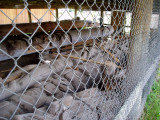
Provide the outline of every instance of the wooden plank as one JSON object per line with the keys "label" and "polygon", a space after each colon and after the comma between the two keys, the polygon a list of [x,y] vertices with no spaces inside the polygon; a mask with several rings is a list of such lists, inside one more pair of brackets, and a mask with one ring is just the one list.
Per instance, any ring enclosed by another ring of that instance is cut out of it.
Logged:
{"label": "wooden plank", "polygon": [[[85,42],[76,42],[78,43],[74,44],[75,49],[74,47],[75,50],[78,46],[82,46],[83,48],[82,44],[83,46],[84,44],[85,43],[87,47],[89,45],[94,42],[92,41],[94,40],[88,40]],[[67,50],[71,50],[72,49],[72,45],[66,45],[68,46],[64,46],[61,48],[59,49],[64,51]],[[44,48],[40,46],[35,46],[36,49],[40,51],[44,50]],[[34,53],[37,51],[35,50],[28,50],[27,53]],[[57,48],[55,48],[51,49],[52,52],[56,52],[57,50]]]}
{"label": "wooden plank", "polygon": [[[60,30],[64,29],[62,30],[74,29],[75,27],[76,26],[78,28],[87,27],[88,25],[87,23],[85,27],[84,25],[84,21],[75,21],[74,25],[76,25],[74,26],[73,27],[73,22],[71,21],[61,21],[60,24],[57,24],[57,22],[45,22],[41,23],[41,27],[46,31],[49,32],[47,31]],[[18,28],[25,33],[32,33],[37,29],[38,25],[37,23],[25,23],[23,24],[16,24],[17,29]],[[0,37],[4,36],[11,30],[13,26],[10,24],[8,25],[0,25]],[[22,34],[22,33],[15,29],[9,34],[11,35],[15,35]],[[42,29],[38,29],[37,32],[42,32]],[[62,27],[59,27],[60,26]]]}
{"label": "wooden plank", "polygon": [[[24,9],[16,9],[16,14],[15,18],[18,14],[18,17],[17,17],[15,22],[18,23],[29,23],[29,16],[27,15],[28,13],[27,9],[23,10]],[[23,11],[23,12],[22,13],[22,11]],[[10,17],[10,14],[9,15]],[[2,19],[2,18],[1,17],[1,19]]]}
{"label": "wooden plank", "polygon": [[[8,16],[9,17],[13,20],[14,19],[15,19],[15,23],[32,23],[32,21],[34,22],[38,22],[37,21],[38,18],[39,20],[42,16],[42,22],[50,21],[54,21],[55,19],[55,18],[51,12],[52,12],[53,14],[55,9],[50,9],[50,11],[47,10],[49,9],[30,9],[31,13],[26,9],[24,10],[22,9],[0,9],[5,13],[7,13],[5,14],[7,15],[4,14],[0,12],[1,19],[0,20],[0,24],[10,24],[13,22],[7,18],[6,15]],[[38,17],[37,18],[37,19],[35,17],[34,16]],[[45,12],[48,11],[47,13]],[[17,18],[15,17],[18,16]],[[23,12],[21,11],[23,10]]]}
{"label": "wooden plank", "polygon": [[[92,38],[91,40],[88,40],[84,42],[83,41],[79,42],[78,41],[75,45],[74,43],[74,49],[79,49],[85,47],[82,45],[86,44],[86,46],[90,46],[93,42]],[[59,49],[62,51],[72,50],[72,45],[70,44],[71,45],[64,46]],[[50,51],[54,52],[57,52],[57,48],[54,48]]]}
{"label": "wooden plank", "polygon": [[[48,11],[48,9],[31,9],[31,12],[33,15],[31,15],[31,18],[32,18],[32,22],[37,22],[37,19],[42,19],[42,22],[54,21],[54,17],[51,19],[51,16],[52,16],[51,12],[54,13],[54,11],[55,9],[50,9],[50,11]],[[52,11],[50,12],[50,11]],[[34,16],[36,16],[34,17]],[[34,16],[33,16],[34,15]],[[35,18],[36,17],[36,18]]]}
{"label": "wooden plank", "polygon": [[[28,16],[25,14],[27,14],[27,10],[26,9],[22,12],[23,9],[0,9],[5,13],[4,15],[1,11],[0,13],[1,19],[0,20],[0,24],[11,24],[12,22],[12,21],[13,19],[15,23],[28,23],[29,21],[28,20]],[[12,20],[8,19],[11,18]]]}
{"label": "wooden plank", "polygon": [[[10,19],[12,19],[13,20],[16,17],[17,14],[16,14],[16,9],[1,9],[5,14],[4,14],[2,12],[0,12],[0,17],[1,19],[0,19],[0,24],[11,24],[12,22]],[[7,17],[7,16],[9,16]],[[8,18],[8,17],[10,17]],[[9,18],[11,18],[9,19]],[[15,22],[17,22],[15,21]],[[6,15],[5,15],[6,14]],[[3,19],[2,18],[3,18]]]}

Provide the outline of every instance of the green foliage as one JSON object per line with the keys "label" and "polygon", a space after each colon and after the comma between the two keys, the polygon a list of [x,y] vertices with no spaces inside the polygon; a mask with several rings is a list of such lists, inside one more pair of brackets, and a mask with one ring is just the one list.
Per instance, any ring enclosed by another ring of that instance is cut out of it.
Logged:
{"label": "green foliage", "polygon": [[144,110],[144,112],[142,116],[141,120],[160,120],[160,67],[159,67],[157,75],[157,81],[155,81],[152,87],[151,93],[148,95],[146,103]]}

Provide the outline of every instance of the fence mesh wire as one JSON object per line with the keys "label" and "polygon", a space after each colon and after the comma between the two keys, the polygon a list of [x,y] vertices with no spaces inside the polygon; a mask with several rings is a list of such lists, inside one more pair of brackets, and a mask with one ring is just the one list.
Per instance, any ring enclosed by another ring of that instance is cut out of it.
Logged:
{"label": "fence mesh wire", "polygon": [[[143,81],[144,76],[148,69],[154,62],[159,53],[160,26],[159,21],[160,10],[159,6],[160,2],[157,0],[138,0],[134,1],[130,0],[110,0],[104,1],[88,0],[62,0],[58,1],[50,0],[30,1],[25,0],[21,1],[15,1],[14,6],[19,2],[22,11],[12,18],[11,14],[6,13],[4,9],[0,9],[0,12],[9,20],[11,24],[0,25],[0,66],[0,119],[4,119],[27,120],[31,119],[36,120],[96,120],[106,120],[121,119],[116,115],[120,114],[121,109],[139,82]],[[39,18],[31,11],[32,3],[35,7],[40,5],[47,8],[43,15]],[[15,21],[23,16],[20,15],[27,10],[26,16],[30,16],[30,22],[34,19],[36,23],[29,23],[19,24]],[[133,99],[128,107],[128,113],[123,113],[122,115],[126,114],[126,119],[129,114],[130,110],[137,98],[138,92]],[[49,12],[54,21],[50,22],[44,22],[44,18]],[[53,12],[53,8],[63,6],[63,11],[58,11]],[[72,4],[75,9],[71,14],[70,5],[73,9]],[[7,0],[1,4],[10,3],[14,4]],[[134,114],[127,119],[134,119]]]}

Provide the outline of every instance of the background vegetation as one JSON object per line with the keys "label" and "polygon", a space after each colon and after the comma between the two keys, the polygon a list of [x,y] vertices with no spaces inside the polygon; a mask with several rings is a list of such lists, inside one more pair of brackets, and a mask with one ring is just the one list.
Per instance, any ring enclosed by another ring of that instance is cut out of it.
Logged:
{"label": "background vegetation", "polygon": [[157,79],[154,83],[152,87],[151,93],[148,95],[144,110],[144,114],[143,112],[141,120],[160,120],[160,65],[157,73]]}

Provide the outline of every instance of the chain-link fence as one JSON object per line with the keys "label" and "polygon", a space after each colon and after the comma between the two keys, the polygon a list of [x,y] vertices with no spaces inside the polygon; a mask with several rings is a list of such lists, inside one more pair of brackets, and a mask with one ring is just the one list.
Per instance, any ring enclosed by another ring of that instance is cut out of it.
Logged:
{"label": "chain-link fence", "polygon": [[0,86],[0,119],[4,119],[27,120],[31,119],[36,120],[81,120],[125,120],[138,119],[143,109],[146,97],[155,78],[156,70],[159,59],[159,55],[160,23],[160,4],[159,0],[104,0],[100,1],[92,0],[25,0],[17,0],[13,1],[8,0],[0,2],[0,10],[1,14],[0,27]]}

